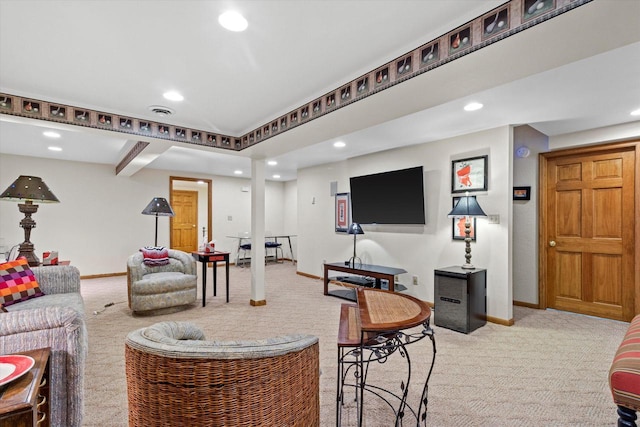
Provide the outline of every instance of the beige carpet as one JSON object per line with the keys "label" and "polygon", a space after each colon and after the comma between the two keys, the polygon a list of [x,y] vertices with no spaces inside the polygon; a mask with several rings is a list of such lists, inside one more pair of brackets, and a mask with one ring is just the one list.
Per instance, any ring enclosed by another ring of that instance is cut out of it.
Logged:
{"label": "beige carpet", "polygon": [[[429,387],[428,426],[615,426],[617,419],[607,383],[608,366],[629,324],[550,310],[545,311],[514,307],[515,325],[511,327],[489,324],[467,335],[434,326],[437,345],[436,363]],[[321,426],[335,426],[336,358],[336,340],[341,299],[322,296],[322,281],[299,276],[291,263],[266,266],[266,306],[250,307],[250,269],[231,267],[230,303],[225,303],[224,285],[219,286],[217,298],[212,296],[210,270],[207,305],[204,309],[200,302],[185,311],[151,317],[132,316],[126,304],[126,280],[125,276],[81,281],[86,305],[90,347],[86,369],[84,426],[127,426],[127,403],[124,367],[124,338],[129,331],[166,320],[191,321],[203,329],[210,339],[251,339],[296,332],[314,334],[320,338],[321,388]],[[389,410],[372,396],[367,396],[365,403],[366,427],[388,427],[394,425]],[[414,370],[413,379],[425,378],[431,356],[431,343],[426,339],[409,347]],[[403,365],[391,359],[387,364],[373,366],[372,376],[387,386],[400,386],[397,371]],[[348,399],[342,425],[355,425],[352,401]],[[419,395],[420,389],[415,383],[410,392]],[[221,267],[218,278],[224,284],[224,271]],[[103,308],[112,301],[116,305]]]}

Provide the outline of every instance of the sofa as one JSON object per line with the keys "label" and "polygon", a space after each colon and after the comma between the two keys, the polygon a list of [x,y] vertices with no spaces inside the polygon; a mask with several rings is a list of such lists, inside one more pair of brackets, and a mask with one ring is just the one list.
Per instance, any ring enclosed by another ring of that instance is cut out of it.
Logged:
{"label": "sofa", "polygon": [[85,321],[84,304],[80,291],[80,275],[78,269],[73,266],[61,266],[31,267],[41,291],[46,295],[9,305],[5,307],[7,312],[0,313],[0,354],[8,354],[46,347],[50,347],[50,426],[81,427],[83,414],[84,370],[88,347],[88,339]]}
{"label": "sofa", "polygon": [[154,314],[160,310],[193,304],[197,298],[197,277],[196,262],[191,255],[179,250],[167,249],[168,262],[163,265],[146,265],[142,252],[138,252],[130,256],[127,261],[128,307],[136,314]]}
{"label": "sofa", "polygon": [[207,340],[200,328],[188,322],[161,322],[129,333],[125,342],[125,357],[129,418],[129,425],[134,427],[191,426],[211,427],[218,426],[310,427],[319,426],[319,338],[309,335],[295,334],[265,339],[229,341]]}

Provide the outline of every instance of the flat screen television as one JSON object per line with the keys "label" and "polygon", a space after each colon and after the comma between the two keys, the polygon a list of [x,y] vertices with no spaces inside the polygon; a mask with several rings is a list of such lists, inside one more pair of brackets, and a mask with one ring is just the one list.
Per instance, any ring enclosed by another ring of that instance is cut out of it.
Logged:
{"label": "flat screen television", "polygon": [[424,187],[423,168],[421,166],[411,168],[355,177],[350,177],[350,183],[352,214],[352,221],[361,224],[425,224]]}

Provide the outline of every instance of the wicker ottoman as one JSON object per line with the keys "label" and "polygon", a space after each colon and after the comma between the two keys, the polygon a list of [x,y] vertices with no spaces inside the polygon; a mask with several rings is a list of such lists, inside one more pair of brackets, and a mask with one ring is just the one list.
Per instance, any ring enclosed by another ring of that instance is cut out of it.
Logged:
{"label": "wicker ottoman", "polygon": [[636,411],[640,410],[640,315],[637,315],[631,322],[627,332],[615,355],[609,374],[609,382],[613,397],[614,402],[618,407],[618,416],[619,414],[618,426],[636,426],[635,420],[637,419]]}
{"label": "wicker ottoman", "polygon": [[129,420],[129,427],[193,426],[204,427],[283,427],[319,427],[319,343],[316,337],[308,335],[289,335],[261,340],[229,341],[207,341],[199,328],[187,322],[162,322],[129,333],[126,340],[125,351]]}

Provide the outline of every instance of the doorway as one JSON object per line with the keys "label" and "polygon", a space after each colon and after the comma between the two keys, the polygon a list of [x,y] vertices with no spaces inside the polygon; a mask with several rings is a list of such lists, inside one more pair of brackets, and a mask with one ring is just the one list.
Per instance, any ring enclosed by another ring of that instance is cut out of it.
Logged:
{"label": "doorway", "polygon": [[176,215],[170,219],[170,248],[181,250],[188,253],[197,250],[202,240],[210,241],[212,237],[212,180],[204,179],[170,176],[170,202]]}
{"label": "doorway", "polygon": [[636,244],[640,237],[638,220],[640,209],[636,188],[640,188],[638,149],[640,142],[623,143],[545,153],[540,156],[540,235],[539,239],[540,301],[541,308],[551,308],[629,322],[640,307],[638,256]]}

